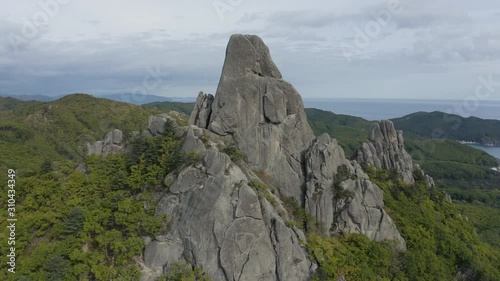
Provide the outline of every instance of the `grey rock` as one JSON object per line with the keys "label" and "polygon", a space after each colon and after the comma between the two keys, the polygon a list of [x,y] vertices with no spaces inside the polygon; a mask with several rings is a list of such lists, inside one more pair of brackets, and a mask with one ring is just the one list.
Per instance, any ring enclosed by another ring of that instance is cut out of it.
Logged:
{"label": "grey rock", "polygon": [[175,119],[168,115],[168,114],[164,113],[156,116],[150,116],[148,119],[148,130],[152,136],[160,136],[164,134],[165,132],[165,125],[169,122],[173,122],[174,126],[176,123]]}
{"label": "grey rock", "polygon": [[259,199],[258,195],[248,184],[251,172],[234,164],[227,155],[212,149],[207,152],[200,165],[187,167],[181,171],[170,188],[172,193],[166,194],[157,205],[156,216],[166,212],[174,219],[172,230],[169,235],[149,243],[144,253],[146,267],[142,270],[152,276],[154,269],[160,267],[166,270],[175,262],[187,262],[195,266],[203,268],[208,276],[215,280],[308,280],[310,264],[306,251],[299,243],[299,239],[294,230],[287,227],[272,205],[264,198]]}
{"label": "grey rock", "polygon": [[337,217],[333,225],[334,233],[360,233],[375,241],[381,241],[390,240],[394,241],[398,250],[402,251],[406,250],[406,243],[400,234],[394,222],[384,210],[383,197],[383,192],[379,187],[368,180],[354,180],[350,179],[340,184],[344,191],[344,195],[334,199],[334,206]]}
{"label": "grey rock", "polygon": [[387,120],[385,120],[378,123],[373,124],[371,130],[369,137],[369,141],[363,143],[361,147],[355,151],[354,158],[358,163],[365,163],[380,169],[397,169],[405,182],[411,183],[415,182],[413,175],[414,168],[412,158],[406,151],[404,147],[404,140],[402,131],[396,131],[392,122]]}
{"label": "grey rock", "polygon": [[148,236],[143,236],[142,239],[145,246],[147,246],[152,240],[152,238]]}
{"label": "grey rock", "polygon": [[202,92],[200,92],[197,99],[194,109],[191,114],[189,120],[188,125],[194,125],[201,128],[207,129],[208,125],[208,121],[210,117],[212,110],[212,104],[214,100],[214,96],[210,94],[206,94]]}
{"label": "grey rock", "polygon": [[114,129],[106,134],[105,138],[101,141],[96,141],[93,145],[87,144],[88,151],[88,155],[100,155],[105,156],[123,151],[125,147],[123,143],[123,135],[122,131],[118,129]]}
{"label": "grey rock", "polygon": [[332,203],[334,196],[333,187],[338,169],[341,165],[345,166],[351,174],[355,171],[350,162],[346,158],[344,152],[335,139],[331,139],[328,134],[323,134],[315,140],[305,155],[306,163],[306,183],[305,206],[306,210],[322,222],[324,227],[321,230],[324,235],[329,235],[330,229],[334,219],[334,207]]}
{"label": "grey rock", "polygon": [[201,139],[200,140],[200,136],[203,136],[203,129],[200,128],[195,126],[189,126],[184,138],[184,143],[182,147],[182,151],[187,153],[188,152],[193,152],[202,153],[206,151],[205,145]]}
{"label": "grey rock", "polygon": [[269,174],[274,176],[274,182],[281,195],[287,197],[292,196],[301,201],[304,178],[302,170],[303,161],[302,154],[314,137],[306,118],[301,97],[293,86],[281,79],[281,75],[271,58],[268,48],[259,37],[247,35],[232,35],[227,48],[225,62],[216,95],[212,105],[210,118],[207,122],[209,130],[221,136],[231,135],[238,149],[247,155],[247,162],[253,171],[265,171]]}
{"label": "grey rock", "polygon": [[154,268],[159,267],[161,268],[170,266],[181,261],[182,257],[183,250],[182,241],[178,240],[170,241],[166,240],[162,242],[154,240],[147,245],[144,252],[144,262],[147,267]]}

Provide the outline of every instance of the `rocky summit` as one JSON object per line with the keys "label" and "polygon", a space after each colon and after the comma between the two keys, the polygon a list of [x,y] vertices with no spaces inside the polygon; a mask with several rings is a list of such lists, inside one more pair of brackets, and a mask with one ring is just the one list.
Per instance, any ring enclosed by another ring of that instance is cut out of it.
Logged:
{"label": "rocky summit", "polygon": [[[384,209],[383,191],[369,179],[358,162],[371,164],[379,168],[395,168],[409,181],[413,171],[411,158],[404,150],[402,135],[395,132],[392,123],[384,122],[375,126],[368,142],[359,150],[356,158],[350,161],[336,140],[325,134],[315,138],[308,124],[301,97],[292,85],[282,79],[281,73],[273,62],[268,48],[259,37],[252,35],[232,35],[227,47],[226,57],[217,91],[214,96],[201,92],[189,120],[189,126],[177,128],[177,133],[184,136],[184,152],[195,151],[202,159],[166,176],[164,183],[168,187],[157,206],[156,215],[168,214],[172,219],[168,234],[145,240],[147,244],[141,264],[142,280],[153,280],[175,264],[188,263],[203,270],[213,280],[298,280],[308,280],[316,270],[316,261],[310,261],[305,247],[306,237],[302,231],[289,222],[290,216],[282,202],[292,198],[313,217],[317,228],[323,235],[330,236],[346,233],[360,233],[375,241],[393,240],[398,250],[405,251],[406,244],[393,221]],[[165,116],[150,118],[150,133],[161,133],[154,125],[156,120],[165,120]]]}
{"label": "rocky summit", "polygon": [[263,171],[273,176],[273,184],[278,188],[280,195],[287,197],[291,196],[299,200],[303,194],[303,162],[302,155],[314,137],[311,129],[308,124],[301,97],[292,85],[282,79],[281,73],[273,62],[268,48],[259,37],[251,35],[233,35],[228,43],[225,61],[217,91],[214,99],[209,95],[200,95],[190,119],[190,124],[205,126],[209,130],[221,136],[230,135],[238,147],[247,157],[247,162],[253,171]]}

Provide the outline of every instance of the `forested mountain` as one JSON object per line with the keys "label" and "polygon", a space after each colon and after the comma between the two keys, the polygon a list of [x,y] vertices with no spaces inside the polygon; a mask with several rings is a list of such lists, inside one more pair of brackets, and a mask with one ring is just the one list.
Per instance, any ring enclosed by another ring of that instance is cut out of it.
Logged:
{"label": "forested mountain", "polygon": [[[292,86],[283,80],[265,44],[257,36],[234,35],[229,42],[220,85],[216,97],[200,93],[195,105],[161,104],[139,106],[74,93],[52,102],[23,102],[1,99],[0,116],[1,182],[15,179],[15,195],[2,193],[0,201],[15,200],[15,245],[1,244],[0,252],[14,253],[15,273],[0,271],[0,280],[343,280],[500,280],[500,251],[498,237],[498,186],[494,185],[497,175],[485,172],[496,159],[455,142],[404,136],[391,121],[372,123],[359,118],[310,109],[304,110],[300,96]],[[445,191],[478,192],[487,198],[460,198],[452,203]],[[0,228],[7,229],[7,212],[2,212]],[[6,264],[13,259],[2,253],[1,263]],[[10,234],[3,230],[0,239],[7,241]]]}
{"label": "forested mountain", "polygon": [[413,133],[419,136],[430,138],[443,138],[462,141],[471,141],[480,143],[484,145],[496,146],[500,146],[500,120],[486,120],[475,117],[470,117],[466,118],[456,115],[439,112],[433,112],[429,113],[423,112],[417,112],[393,120],[396,126],[402,130],[409,133]]}

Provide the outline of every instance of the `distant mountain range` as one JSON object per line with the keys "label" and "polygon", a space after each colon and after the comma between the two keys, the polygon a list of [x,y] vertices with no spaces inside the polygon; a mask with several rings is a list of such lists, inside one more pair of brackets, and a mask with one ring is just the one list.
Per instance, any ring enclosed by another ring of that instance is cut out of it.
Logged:
{"label": "distant mountain range", "polygon": [[[156,102],[177,101],[193,101],[194,97],[190,99],[188,98],[168,98],[163,96],[153,95],[139,95],[128,93],[124,93],[122,94],[96,95],[92,95],[96,97],[108,99],[123,102],[139,105],[144,104]],[[61,98],[65,96],[57,96],[35,95],[18,95],[0,94],[0,97],[11,97],[19,100],[26,101],[36,101],[47,102],[56,100]]]}
{"label": "distant mountain range", "polygon": [[38,101],[47,102],[55,100],[59,98],[60,98],[60,96],[56,97],[43,95],[14,95],[4,94],[0,94],[0,97],[9,97],[24,101]]}

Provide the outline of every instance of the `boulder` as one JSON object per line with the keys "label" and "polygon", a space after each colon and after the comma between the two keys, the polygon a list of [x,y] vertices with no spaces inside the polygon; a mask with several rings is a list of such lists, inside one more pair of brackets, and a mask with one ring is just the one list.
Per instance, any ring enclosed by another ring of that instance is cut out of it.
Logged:
{"label": "boulder", "polygon": [[170,122],[175,126],[176,126],[176,122],[174,118],[173,118],[169,115],[165,113],[158,115],[154,116],[150,116],[148,119],[148,127],[147,131],[153,136],[162,136],[165,132],[165,127],[168,122]]}
{"label": "boulder", "polygon": [[106,134],[105,138],[101,141],[97,141],[91,145],[89,143],[87,146],[87,155],[100,155],[105,156],[123,151],[124,150],[123,135],[122,131],[118,129],[114,129]]}

